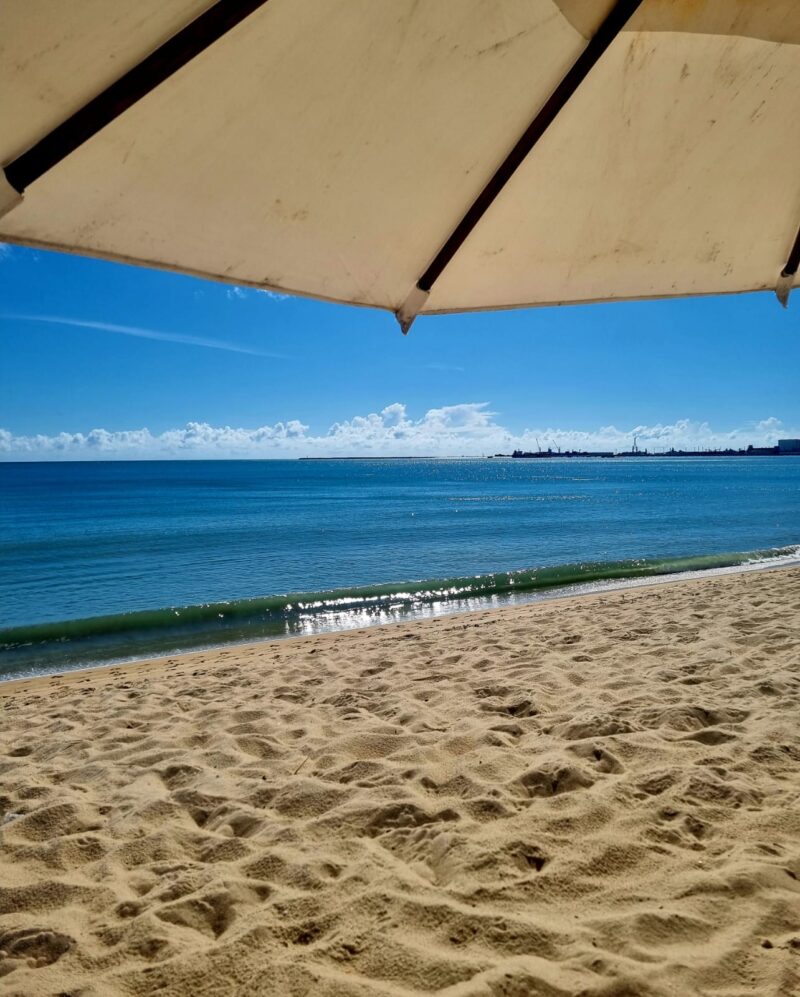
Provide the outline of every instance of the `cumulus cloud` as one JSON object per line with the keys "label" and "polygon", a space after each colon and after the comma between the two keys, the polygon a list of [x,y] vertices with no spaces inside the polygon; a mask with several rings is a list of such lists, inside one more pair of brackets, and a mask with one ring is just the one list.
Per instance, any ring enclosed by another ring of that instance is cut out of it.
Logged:
{"label": "cumulus cloud", "polygon": [[417,419],[410,416],[405,405],[396,402],[375,413],[360,415],[335,423],[322,433],[311,433],[309,425],[295,419],[255,428],[216,427],[204,422],[191,422],[184,426],[155,434],[146,428],[118,431],[97,428],[87,432],[24,436],[0,428],[0,460],[191,458],[271,458],[309,456],[420,456],[477,455],[541,447],[587,450],[628,450],[635,435],[640,446],[652,449],[726,447],[774,444],[779,437],[800,437],[800,429],[788,429],[774,416],[738,428],[717,432],[707,423],[683,419],[671,424],[636,425],[620,429],[614,426],[583,430],[542,427],[514,433],[504,427],[486,402],[472,402],[430,409]]}
{"label": "cumulus cloud", "polygon": [[169,342],[279,359],[287,359],[283,355],[249,348],[214,338],[189,335],[91,320],[67,318],[62,316],[18,314],[2,314],[0,318],[11,321],[51,324],[94,330],[164,342]]}

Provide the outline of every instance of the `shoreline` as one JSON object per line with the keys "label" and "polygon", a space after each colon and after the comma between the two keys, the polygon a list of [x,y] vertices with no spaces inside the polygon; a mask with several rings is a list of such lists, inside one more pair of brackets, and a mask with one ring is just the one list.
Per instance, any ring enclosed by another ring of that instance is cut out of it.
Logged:
{"label": "shoreline", "polygon": [[191,664],[194,658],[207,662],[210,656],[215,658],[230,657],[233,652],[254,656],[259,650],[276,646],[301,645],[305,642],[332,642],[349,635],[356,636],[405,628],[432,626],[440,622],[468,620],[478,625],[536,607],[575,602],[576,608],[616,594],[647,592],[650,588],[697,585],[717,578],[736,577],[753,573],[796,572],[800,578],[800,565],[789,564],[772,566],[742,566],[687,573],[681,576],[659,576],[610,582],[608,588],[579,592],[536,593],[535,597],[509,605],[443,612],[427,618],[411,618],[345,629],[262,639],[197,648],[184,651],[73,668],[18,678],[0,679],[0,700],[22,688],[34,687],[55,679],[65,683],[82,680],[88,675],[101,677],[110,674],[136,674],[137,669],[157,670],[173,664]]}
{"label": "shoreline", "polygon": [[370,629],[405,625],[456,616],[515,609],[524,606],[567,599],[585,599],[602,594],[657,585],[668,585],[734,574],[765,571],[791,570],[799,567],[798,558],[799,546],[794,545],[794,554],[788,561],[752,560],[731,565],[639,577],[625,577],[515,592],[503,597],[477,597],[473,601],[479,605],[463,606],[466,600],[454,599],[430,606],[425,609],[396,614],[392,619],[366,619],[351,625],[311,628],[306,633],[284,633],[235,641],[214,642],[152,654],[113,657],[93,663],[70,664],[64,663],[20,677],[0,675],[0,689],[11,683],[109,668],[131,667],[153,661],[232,649],[240,649],[263,644],[306,639],[323,635],[335,635]]}
{"label": "shoreline", "polygon": [[800,990],[800,624],[800,569],[729,573],[386,626],[242,646],[4,683],[0,757],[4,786],[0,809],[0,980],[11,997],[81,991],[89,997],[196,993],[350,997],[385,994],[479,997],[499,992],[670,995],[707,993],[780,996]]}

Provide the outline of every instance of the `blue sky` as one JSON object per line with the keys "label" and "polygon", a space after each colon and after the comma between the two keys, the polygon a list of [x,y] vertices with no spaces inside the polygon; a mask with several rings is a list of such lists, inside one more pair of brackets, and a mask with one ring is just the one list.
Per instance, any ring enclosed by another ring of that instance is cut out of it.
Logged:
{"label": "blue sky", "polygon": [[370,453],[481,453],[535,445],[626,447],[637,429],[641,445],[657,446],[771,442],[779,436],[800,435],[800,290],[784,312],[771,294],[513,311],[419,319],[406,338],[388,314],[241,289],[179,275],[17,247],[0,247],[0,330],[3,362],[0,366],[0,459],[180,456],[281,456]]}

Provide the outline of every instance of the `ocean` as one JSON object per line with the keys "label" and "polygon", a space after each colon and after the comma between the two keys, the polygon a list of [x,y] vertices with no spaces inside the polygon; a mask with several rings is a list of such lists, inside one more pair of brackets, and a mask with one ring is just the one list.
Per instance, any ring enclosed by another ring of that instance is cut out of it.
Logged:
{"label": "ocean", "polygon": [[800,457],[686,459],[467,459],[0,463],[0,679],[243,641],[305,634],[513,603],[569,591],[593,590],[628,579],[759,565],[800,563]]}

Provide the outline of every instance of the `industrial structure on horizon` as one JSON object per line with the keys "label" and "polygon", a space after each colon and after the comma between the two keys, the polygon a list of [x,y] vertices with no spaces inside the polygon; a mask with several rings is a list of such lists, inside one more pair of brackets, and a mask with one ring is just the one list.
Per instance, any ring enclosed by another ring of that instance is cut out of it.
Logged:
{"label": "industrial structure on horizon", "polygon": [[673,448],[657,452],[639,448],[637,439],[635,436],[631,450],[619,452],[607,451],[587,451],[552,449],[532,451],[515,450],[512,454],[495,454],[494,457],[507,457],[528,459],[567,458],[651,458],[676,457],[742,457],[765,456],[800,456],[800,439],[783,439],[773,446],[758,447],[751,445],[743,449],[733,449],[677,450]]}

